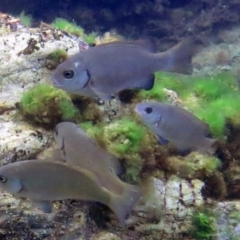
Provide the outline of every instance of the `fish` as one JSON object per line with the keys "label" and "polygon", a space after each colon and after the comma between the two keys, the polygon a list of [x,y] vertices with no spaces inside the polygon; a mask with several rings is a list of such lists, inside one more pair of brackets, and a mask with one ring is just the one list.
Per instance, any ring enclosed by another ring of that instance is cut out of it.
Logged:
{"label": "fish", "polygon": [[71,166],[65,163],[48,160],[43,161],[39,160],[24,160],[4,165],[0,167],[0,188],[19,198],[27,198],[40,208],[44,213],[51,213],[52,209],[52,202],[60,200],[70,199],[101,202],[109,207],[117,216],[120,222],[121,226],[124,226],[126,216],[128,215],[135,203],[135,199],[134,193],[131,188],[125,189],[121,196],[114,194],[101,185],[97,176],[93,173],[87,170]]}
{"label": "fish", "polygon": [[79,126],[74,123],[70,122],[61,122],[55,126],[54,135],[56,143],[58,148],[62,153],[62,158],[68,159],[67,162],[74,165],[78,165],[84,168],[88,169],[92,171],[98,172],[101,167],[107,169],[111,172],[114,171],[119,176],[122,172],[121,165],[117,157],[100,147],[98,143],[87,135],[87,133]]}
{"label": "fish", "polygon": [[101,184],[103,186],[110,191],[118,195],[122,195],[126,190],[124,189],[132,189],[132,192],[135,192],[135,202],[141,195],[141,191],[139,187],[124,182],[116,175],[121,173],[122,171],[120,164],[117,158],[103,149],[81,129],[80,126],[70,122],[62,122],[57,124],[55,128],[55,137],[56,143],[58,147],[62,152],[62,156],[65,156],[66,161],[69,165],[76,166],[85,169],[94,173],[98,177]]}
{"label": "fish", "polygon": [[212,138],[209,129],[209,125],[199,119],[194,115],[183,108],[166,103],[156,102],[143,102],[136,105],[135,111],[140,117],[143,122],[156,136],[160,144],[166,145],[170,142],[177,147],[182,156],[188,155],[191,151],[198,151],[204,153],[214,153],[216,149],[216,144],[217,140]]}
{"label": "fish", "polygon": [[105,100],[112,99],[112,95],[116,95],[121,91],[127,89],[140,89],[149,90],[153,88],[155,79],[154,73],[158,71],[175,72],[175,73],[192,74],[192,67],[191,60],[196,51],[195,44],[197,40],[193,37],[188,37],[165,52],[157,53],[153,52],[147,45],[140,42],[114,42],[102,44],[90,48],[83,52],[80,52],[70,57],[56,68],[51,77],[52,85],[71,93],[89,97],[99,97]]}

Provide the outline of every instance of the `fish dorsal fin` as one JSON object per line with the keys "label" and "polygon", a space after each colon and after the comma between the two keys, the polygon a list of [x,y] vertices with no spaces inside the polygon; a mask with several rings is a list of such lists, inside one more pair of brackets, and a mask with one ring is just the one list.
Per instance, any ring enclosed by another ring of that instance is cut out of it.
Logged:
{"label": "fish dorsal fin", "polygon": [[109,46],[113,45],[118,46],[124,45],[127,46],[136,47],[147,50],[148,51],[154,53],[157,51],[155,44],[149,39],[138,39],[140,40],[128,41],[117,41],[106,43],[102,43],[104,44],[97,45],[97,47],[105,46],[109,45]]}
{"label": "fish dorsal fin", "polygon": [[138,46],[143,48],[149,51],[150,52],[154,53],[158,51],[157,50],[156,46],[152,40],[146,38],[142,38],[144,39],[141,39],[134,41],[133,42],[134,45],[138,45]]}

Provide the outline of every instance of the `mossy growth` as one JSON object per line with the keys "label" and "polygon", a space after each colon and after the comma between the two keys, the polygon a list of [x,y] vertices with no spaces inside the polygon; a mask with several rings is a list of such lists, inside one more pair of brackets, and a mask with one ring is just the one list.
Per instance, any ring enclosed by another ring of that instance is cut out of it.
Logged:
{"label": "mossy growth", "polygon": [[20,103],[20,110],[23,114],[23,115],[32,119],[37,122],[42,123],[49,124],[53,124],[56,122],[66,120],[72,120],[76,118],[78,111],[74,106],[68,94],[61,90],[47,84],[39,84],[34,87],[23,94]]}
{"label": "mossy growth", "polygon": [[133,183],[137,183],[140,179],[140,173],[142,169],[143,163],[143,159],[140,155],[141,148],[142,144],[142,140],[148,131],[132,119],[128,117],[126,117],[115,121],[110,124],[103,127],[102,137],[106,144],[107,150],[119,158],[124,160],[125,169],[126,169],[125,177],[126,181]]}
{"label": "mossy growth", "polygon": [[222,138],[228,134],[226,126],[230,120],[234,124],[239,125],[240,121],[239,120],[240,105],[238,104],[240,100],[239,89],[238,89],[236,80],[232,74],[228,73],[223,73],[215,76],[204,79],[202,78],[194,79],[194,83],[192,92],[195,94],[198,100],[198,105],[192,106],[188,105],[194,113],[202,120],[208,123],[210,127],[212,133],[215,137]]}
{"label": "mossy growth", "polygon": [[21,23],[27,27],[31,27],[32,26],[32,22],[33,20],[31,15],[25,15],[25,13],[23,10],[19,16],[19,20],[20,18]]}
{"label": "mossy growth", "polygon": [[70,34],[73,34],[78,36],[84,39],[87,43],[92,44],[95,42],[96,35],[95,33],[87,34],[84,31],[84,29],[74,23],[72,23],[64,19],[60,18],[56,18],[52,24],[53,27],[64,31]]}
{"label": "mossy growth", "polygon": [[213,156],[203,155],[196,152],[193,152],[184,158],[180,156],[171,156],[164,159],[161,159],[161,163],[160,164],[162,168],[166,170],[183,178],[197,178],[204,179],[204,178],[217,170],[221,164],[219,159]]}
{"label": "mossy growth", "polygon": [[61,63],[65,61],[68,57],[68,56],[67,52],[63,49],[57,49],[55,50],[49,54],[47,55],[46,60],[46,66],[49,70],[53,70],[54,69]]}
{"label": "mossy growth", "polygon": [[203,210],[198,210],[193,213],[192,218],[192,227],[191,232],[190,232],[192,237],[197,240],[213,240],[216,235],[216,224],[215,215],[211,210],[207,209],[201,209]]}
{"label": "mossy growth", "polygon": [[228,134],[226,125],[230,123],[240,126],[240,95],[236,80],[233,74],[229,73],[223,73],[208,77],[179,76],[179,75],[168,73],[155,73],[155,84],[152,90],[139,92],[137,99],[153,100],[166,102],[167,100],[164,88],[166,88],[175,91],[179,96],[188,110],[190,111],[203,121],[209,124],[210,130],[214,137],[223,139]]}

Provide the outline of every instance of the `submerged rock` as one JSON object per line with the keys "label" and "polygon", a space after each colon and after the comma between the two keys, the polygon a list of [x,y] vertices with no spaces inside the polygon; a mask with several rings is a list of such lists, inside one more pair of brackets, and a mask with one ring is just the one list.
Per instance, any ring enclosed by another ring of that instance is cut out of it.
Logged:
{"label": "submerged rock", "polygon": [[161,239],[179,239],[183,233],[188,233],[191,226],[191,216],[193,211],[204,203],[201,191],[204,184],[202,181],[195,179],[189,181],[173,176],[169,179],[164,181],[153,177],[147,180],[143,186],[144,190],[144,195],[140,201],[139,201],[134,210],[134,215],[127,220],[128,224],[133,226],[136,231],[144,234],[149,234],[153,239],[161,237]]}

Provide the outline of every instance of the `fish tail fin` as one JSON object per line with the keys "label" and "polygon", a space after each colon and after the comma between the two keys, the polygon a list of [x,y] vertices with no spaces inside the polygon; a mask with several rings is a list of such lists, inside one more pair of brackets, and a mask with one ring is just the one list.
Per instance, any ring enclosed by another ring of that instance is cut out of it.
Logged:
{"label": "fish tail fin", "polygon": [[201,147],[201,152],[207,154],[211,154],[211,155],[215,153],[218,147],[218,141],[216,139],[210,138],[206,138],[204,142]]}
{"label": "fish tail fin", "polygon": [[214,154],[216,151],[218,147],[218,141],[216,139],[212,139],[208,138],[207,140],[208,148],[207,152],[211,154]]}
{"label": "fish tail fin", "polygon": [[123,194],[119,195],[114,195],[111,200],[109,206],[117,216],[119,220],[122,227],[124,227],[125,223],[125,220],[127,216],[130,212],[135,204],[138,200],[140,198],[141,194],[140,188],[129,184],[126,184]]}
{"label": "fish tail fin", "polygon": [[165,71],[178,73],[185,74],[191,74],[192,72],[192,58],[196,51],[197,42],[195,38],[193,37],[188,37],[179,43],[168,50],[162,53],[157,54],[159,57],[160,62],[159,63],[159,71]]}

